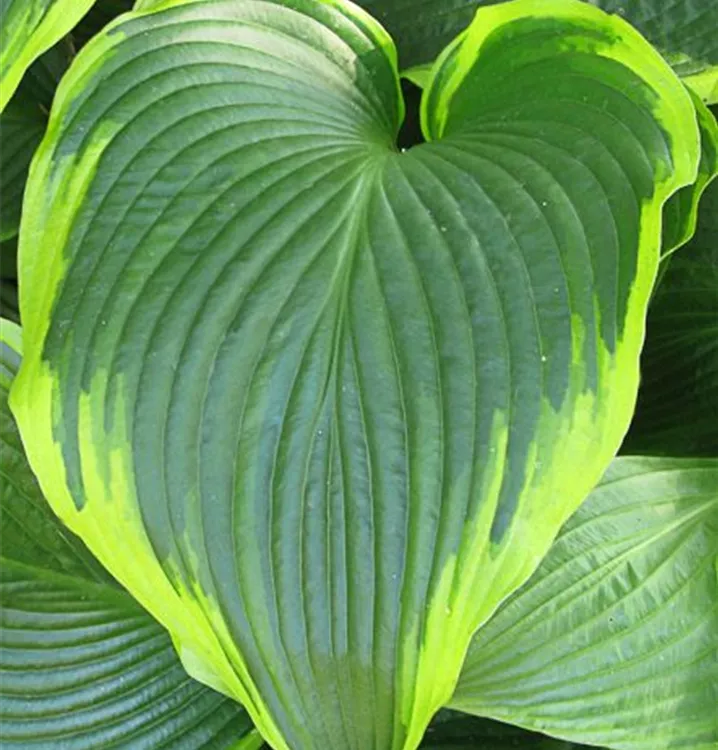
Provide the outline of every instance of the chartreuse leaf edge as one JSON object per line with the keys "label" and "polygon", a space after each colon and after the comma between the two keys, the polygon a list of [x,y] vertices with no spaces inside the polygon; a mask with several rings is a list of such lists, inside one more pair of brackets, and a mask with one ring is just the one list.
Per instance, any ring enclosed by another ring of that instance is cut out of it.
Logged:
{"label": "chartreuse leaf edge", "polygon": [[20,275],[26,356],[10,397],[34,469],[55,512],[170,633],[190,674],[242,702],[267,740],[278,750],[301,748],[416,748],[433,713],[451,697],[471,635],[536,568],[559,529],[595,484],[620,444],[635,404],[645,313],[658,265],[663,203],[696,178],[700,138],[690,97],[664,61],[628,24],[580,2],[523,0],[480,10],[474,23],[435,64],[421,112],[427,143],[400,154],[394,143],[403,114],[394,44],[377,22],[348,2],[171,0],[122,17],[83,49],[59,87],[45,138],[32,165],[20,239]]}
{"label": "chartreuse leaf edge", "polygon": [[24,455],[22,443],[7,403],[8,392],[21,362],[21,328],[0,317],[0,674],[0,719],[3,749],[41,750],[57,744],[79,750],[108,746],[120,748],[170,746],[175,750],[256,750],[264,743],[239,705],[190,679],[179,662],[166,632],[109,576],[79,539],[66,530],[44,500]]}

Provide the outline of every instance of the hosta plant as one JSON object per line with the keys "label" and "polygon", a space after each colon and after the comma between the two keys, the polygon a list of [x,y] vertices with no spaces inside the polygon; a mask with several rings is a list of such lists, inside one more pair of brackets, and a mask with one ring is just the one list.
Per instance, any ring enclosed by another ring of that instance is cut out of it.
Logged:
{"label": "hosta plant", "polygon": [[[397,32],[398,45],[375,16],[346,0],[162,0],[19,3],[3,4],[0,129],[20,145],[2,158],[2,277],[19,286],[19,309],[8,306],[2,332],[2,571],[0,575],[0,735],[9,748],[213,748],[297,750],[411,750],[420,747],[583,747],[707,750],[718,744],[718,466],[715,422],[706,415],[717,397],[715,239],[700,228],[715,206],[718,130],[713,112],[718,33],[696,35],[695,20],[709,18],[714,4],[676,3],[662,27],[579,0],[523,0],[423,5],[413,20],[399,0],[371,10]],[[682,370],[662,365],[681,346]],[[424,90],[408,96],[402,73]],[[675,399],[677,378],[693,397]]]}

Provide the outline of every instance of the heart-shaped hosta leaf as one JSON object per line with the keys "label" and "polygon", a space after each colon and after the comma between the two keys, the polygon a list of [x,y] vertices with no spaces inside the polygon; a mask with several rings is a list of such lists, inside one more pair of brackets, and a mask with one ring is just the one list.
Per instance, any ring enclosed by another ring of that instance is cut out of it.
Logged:
{"label": "heart-shaped hosta leaf", "polygon": [[26,71],[34,61],[66,35],[85,14],[93,4],[94,0],[2,0],[0,22],[0,112],[2,112],[12,96]]}
{"label": "heart-shaped hosta leaf", "polygon": [[168,635],[104,571],[80,540],[61,526],[42,496],[26,460],[19,435],[7,404],[7,393],[19,361],[20,329],[3,319],[0,324],[0,730],[3,749],[42,750],[56,746],[68,750],[95,750],[100,747],[133,750],[140,748],[183,750],[254,750],[262,744],[244,711],[236,704],[189,679],[178,662]]}
{"label": "heart-shaped hosta leaf", "polygon": [[718,459],[626,458],[616,459],[598,487],[565,526],[543,563],[527,584],[508,601],[474,639],[451,706],[581,742],[594,743],[619,750],[712,750],[718,746],[718,717],[716,699],[718,671]]}
{"label": "heart-shaped hosta leaf", "polygon": [[423,103],[424,144],[401,154],[394,144],[403,109],[392,41],[371,18],[344,0],[168,0],[124,17],[86,46],[61,84],[46,137],[32,166],[21,236],[22,313],[29,347],[12,400],[34,468],[55,510],[105,564],[170,631],[190,673],[242,701],[276,749],[416,748],[432,714],[451,696],[471,634],[536,567],[561,525],[598,480],[625,433],[635,399],[646,306],[657,269],[662,206],[669,195],[696,179],[700,139],[691,98],[663,60],[628,24],[575,0],[523,0],[485,10],[438,63]]}
{"label": "heart-shaped hosta leaf", "polygon": [[[705,101],[718,102],[718,3],[712,0],[593,0],[585,0],[608,12],[620,15],[633,25],[664,54],[675,70]],[[359,0],[359,4],[376,15],[396,40],[402,68],[413,68],[432,61],[447,44],[470,23],[478,8],[503,2],[503,0]]]}

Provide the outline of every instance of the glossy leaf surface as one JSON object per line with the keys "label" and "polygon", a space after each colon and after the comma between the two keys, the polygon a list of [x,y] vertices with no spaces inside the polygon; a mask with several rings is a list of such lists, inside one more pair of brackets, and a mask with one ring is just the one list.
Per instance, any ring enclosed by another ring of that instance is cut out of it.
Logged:
{"label": "glossy leaf surface", "polygon": [[700,141],[691,99],[665,63],[629,25],[580,2],[525,0],[486,10],[438,63],[424,96],[422,118],[427,143],[403,153],[394,144],[403,113],[393,43],[378,24],[350,3],[307,0],[169,0],[121,19],[84,48],[60,87],[47,135],[32,169],[21,237],[22,316],[30,346],[12,398],[33,466],[54,509],[118,578],[171,632],[190,673],[242,701],[275,748],[417,748],[432,714],[450,698],[471,635],[505,597],[531,575],[563,522],[599,479],[625,433],[634,403],[645,313],[658,262],[662,203],[697,174]]}
{"label": "glossy leaf surface", "polygon": [[598,487],[566,525],[536,574],[475,637],[451,706],[569,739],[624,750],[712,750],[718,742],[718,718],[715,701],[718,676],[718,459],[617,458]]}
{"label": "glossy leaf surface", "polygon": [[254,750],[262,744],[244,711],[236,704],[188,678],[181,666],[166,632],[109,577],[82,542],[61,525],[46,503],[28,465],[17,429],[7,404],[8,388],[19,364],[20,329],[3,319],[0,323],[0,720],[3,749],[42,750],[55,746],[68,750],[94,750],[100,746],[127,750],[171,748],[175,750]]}

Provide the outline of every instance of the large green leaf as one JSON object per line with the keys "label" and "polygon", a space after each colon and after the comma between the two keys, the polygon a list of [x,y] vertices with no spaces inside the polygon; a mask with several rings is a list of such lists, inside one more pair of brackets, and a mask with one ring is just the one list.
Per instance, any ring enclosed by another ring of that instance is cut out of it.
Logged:
{"label": "large green leaf", "polygon": [[246,715],[236,704],[189,679],[180,665],[168,635],[108,575],[79,540],[60,524],[43,498],[25,458],[19,435],[7,404],[7,391],[19,363],[20,331],[4,319],[0,324],[0,732],[3,749],[42,750],[55,746],[68,750],[94,750],[99,747],[187,750],[254,750],[262,743]]}
{"label": "large green leaf", "polygon": [[594,743],[618,750],[714,750],[718,744],[718,503],[718,459],[618,458],[586,502],[566,525],[538,571],[475,637],[451,706],[580,742]]}
{"label": "large green leaf", "polygon": [[684,456],[718,456],[718,182],[714,182],[706,191],[701,206],[697,232],[690,244],[671,257],[650,309],[647,340],[642,359],[642,381],[635,417],[624,446],[626,452]]}
{"label": "large green leaf", "polygon": [[438,63],[424,99],[423,130],[429,142],[403,153],[394,145],[403,110],[393,43],[371,18],[342,0],[169,0],[122,18],[84,48],[60,86],[48,131],[31,170],[20,241],[21,310],[29,347],[12,399],[33,466],[55,511],[171,633],[190,673],[242,701],[275,748],[416,748],[432,715],[450,696],[473,631],[534,570],[560,527],[600,477],[624,435],[633,409],[646,308],[658,264],[662,203],[697,176],[700,138],[690,97],[662,59],[628,24],[580,2],[527,0],[487,9]]}
{"label": "large green leaf", "polygon": [[0,7],[0,113],[4,110],[27,70],[36,59],[58,42],[70,31],[92,6],[94,0],[2,0]]}
{"label": "large green leaf", "polygon": [[[676,70],[706,101],[718,101],[718,3],[712,0],[588,0],[591,4],[626,18],[666,55]],[[408,68],[431,61],[454,37],[468,26],[478,7],[498,4],[502,0],[358,0],[360,4],[375,15],[396,39],[402,68]]]}

